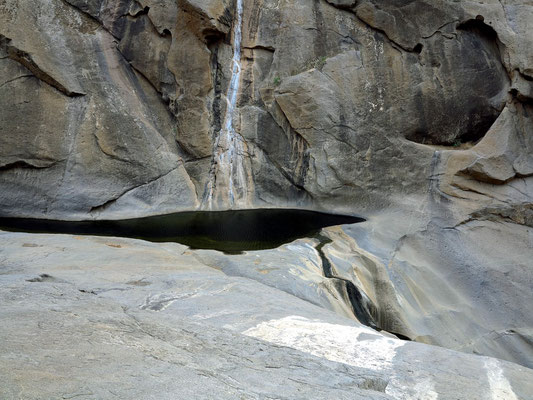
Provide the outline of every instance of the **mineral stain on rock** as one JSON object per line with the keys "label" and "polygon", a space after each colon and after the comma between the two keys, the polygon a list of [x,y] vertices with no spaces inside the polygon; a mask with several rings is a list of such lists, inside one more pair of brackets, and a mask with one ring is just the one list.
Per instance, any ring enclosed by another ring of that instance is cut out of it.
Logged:
{"label": "mineral stain on rock", "polygon": [[80,221],[63,221],[9,218],[0,218],[0,229],[11,231],[20,231],[36,233],[57,233],[83,235],[112,236],[136,238],[156,242],[178,242],[197,249],[212,249],[232,253],[237,253],[249,250],[271,249],[299,238],[313,236],[323,227],[361,222],[365,220],[358,217],[328,214],[303,210],[263,209],[214,212],[188,212],[126,220]]}

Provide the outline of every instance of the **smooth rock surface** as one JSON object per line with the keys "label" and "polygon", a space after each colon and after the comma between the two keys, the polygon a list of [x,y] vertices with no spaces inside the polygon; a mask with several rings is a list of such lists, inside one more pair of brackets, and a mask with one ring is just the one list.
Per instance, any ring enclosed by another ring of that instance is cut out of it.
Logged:
{"label": "smooth rock surface", "polygon": [[[442,1],[249,0],[244,7],[240,92],[232,123],[246,143],[244,157],[250,178],[247,207],[293,207],[361,215],[369,220],[364,225],[325,232],[328,239],[319,253],[317,240],[263,255],[255,268],[255,255],[220,260],[220,254],[197,253],[207,265],[217,265],[229,274],[250,278],[353,318],[352,296],[357,293],[376,326],[419,341],[500,358],[533,368],[532,314],[533,294],[533,34],[533,5],[530,0]],[[233,1],[162,0],[1,0],[0,5],[0,216],[70,219],[114,219],[201,209],[204,194],[212,179],[214,144],[224,119],[234,51],[231,46],[235,11]],[[290,266],[292,282],[284,282],[284,266]],[[325,259],[335,278],[323,277]]]}
{"label": "smooth rock surface", "polygon": [[[1,349],[0,353],[1,397],[5,399],[79,398],[96,399],[132,398],[159,399],[182,397],[205,399],[245,398],[330,399],[528,399],[533,391],[533,371],[515,364],[391,338],[293,296],[246,278],[230,276],[199,261],[196,253],[178,244],[158,244],[115,238],[108,238],[0,233],[0,289]],[[304,242],[293,245],[305,248]]]}

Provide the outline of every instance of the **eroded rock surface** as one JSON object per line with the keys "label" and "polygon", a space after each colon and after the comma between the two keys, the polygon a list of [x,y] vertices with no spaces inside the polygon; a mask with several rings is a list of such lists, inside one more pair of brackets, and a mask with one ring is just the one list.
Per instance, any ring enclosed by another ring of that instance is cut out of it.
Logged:
{"label": "eroded rock surface", "polygon": [[[324,231],[325,239],[310,241],[305,246],[262,255],[272,267],[285,266],[303,279],[283,282],[284,271],[243,267],[256,265],[254,255],[220,261],[220,254],[199,254],[204,263],[221,265],[228,274],[246,276],[352,318],[368,318],[376,327],[422,342],[493,356],[533,367],[532,272],[533,236],[533,6],[529,0],[441,1],[246,0],[243,18],[242,68],[239,97],[232,123],[246,143],[244,159],[250,181],[247,207],[296,207],[361,215],[368,219],[364,225]],[[206,189],[227,180],[213,181],[214,146],[224,120],[233,52],[234,2],[183,0],[4,0],[0,2],[0,216],[70,219],[123,218],[201,208]],[[362,310],[354,310],[353,296],[361,298]],[[331,278],[324,277],[324,262]]]}
{"label": "eroded rock surface", "polygon": [[[502,111],[520,107],[519,115],[527,118],[527,108],[531,98],[531,40],[527,30],[532,12],[528,2],[497,2],[473,3],[409,1],[405,2],[299,0],[295,2],[254,0],[243,7],[242,82],[234,125],[246,142],[246,164],[253,183],[248,207],[275,206],[333,207],[353,213],[355,208],[373,210],[395,203],[394,195],[423,195],[420,183],[428,179],[434,148],[411,142],[460,148],[461,144],[481,140]],[[35,3],[22,0],[5,0],[1,7],[2,89],[2,214],[68,219],[118,217],[196,209],[210,186],[215,139],[225,118],[226,98],[232,70],[234,2],[156,1],[48,0]],[[494,160],[494,168],[482,161],[466,168],[481,180],[502,162]],[[495,179],[506,182],[506,171]]]}
{"label": "eroded rock surface", "polygon": [[[76,398],[103,399],[121,398],[170,399],[185,397],[204,399],[250,398],[333,399],[390,399],[479,398],[526,399],[532,393],[533,371],[515,364],[391,338],[308,302],[253,280],[225,274],[216,263],[209,266],[200,261],[196,253],[178,244],[155,244],[125,239],[0,233],[2,242],[0,267],[1,375],[0,395],[4,399]],[[307,244],[295,242],[293,246],[304,250]]]}

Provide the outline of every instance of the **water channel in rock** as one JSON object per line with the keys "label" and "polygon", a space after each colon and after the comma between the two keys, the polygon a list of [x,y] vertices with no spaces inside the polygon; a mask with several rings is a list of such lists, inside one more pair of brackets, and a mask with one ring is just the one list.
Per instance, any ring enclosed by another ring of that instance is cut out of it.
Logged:
{"label": "water channel in rock", "polygon": [[251,210],[208,212],[187,212],[134,219],[120,220],[83,221],[76,222],[36,219],[0,218],[0,230],[36,233],[48,233],[124,237],[148,240],[154,242],[177,242],[195,249],[212,249],[230,253],[239,253],[243,251],[271,249],[299,238],[315,236],[323,227],[361,222],[365,220],[358,217],[338,215],[303,210],[285,209],[257,209]]}
{"label": "water channel in rock", "polygon": [[242,67],[241,60],[242,49],[241,48],[242,40],[243,0],[236,0],[236,8],[233,32],[233,43],[232,74],[226,98],[226,113],[223,128],[218,133],[214,144],[212,168],[210,172],[210,178],[206,188],[203,203],[205,209],[210,210],[218,203],[227,202],[230,206],[247,204],[249,192],[248,185],[250,178],[249,173],[246,169],[245,164],[246,145],[244,140],[234,125],[234,120],[237,107],[237,102],[240,88]]}

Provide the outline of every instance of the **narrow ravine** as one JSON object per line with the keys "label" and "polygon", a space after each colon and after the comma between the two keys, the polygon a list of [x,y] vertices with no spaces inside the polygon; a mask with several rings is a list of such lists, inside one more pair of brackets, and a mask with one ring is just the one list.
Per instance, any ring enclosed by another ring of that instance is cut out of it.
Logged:
{"label": "narrow ravine", "polygon": [[240,81],[242,68],[241,63],[242,30],[243,10],[243,0],[237,0],[233,33],[233,42],[232,75],[226,98],[227,105],[223,127],[216,137],[213,152],[213,159],[210,174],[210,178],[207,184],[203,201],[203,209],[211,210],[219,206],[226,208],[243,207],[248,203],[248,190],[249,174],[245,166],[245,159],[246,145],[243,138],[236,130],[234,124],[234,119],[240,86]]}
{"label": "narrow ravine", "polygon": [[380,332],[387,332],[402,340],[411,341],[409,337],[392,331],[383,329],[378,323],[379,317],[378,315],[379,311],[376,307],[360,289],[349,279],[343,278],[334,274],[334,270],[328,258],[324,252],[323,248],[327,245],[334,242],[330,238],[322,234],[318,234],[315,238],[320,242],[314,247],[320,257],[324,277],[329,279],[334,282],[337,287],[340,291],[345,293],[345,301],[351,306],[354,317],[361,323]]}
{"label": "narrow ravine", "polygon": [[379,330],[372,315],[372,312],[369,308],[373,306],[370,302],[364,301],[361,293],[357,287],[350,281],[346,279],[333,275],[332,267],[328,259],[324,253],[323,248],[326,244],[333,243],[331,239],[321,234],[316,237],[320,242],[315,248],[319,255],[322,262],[323,273],[326,278],[336,281],[341,287],[344,287],[347,297],[352,308],[354,315],[359,322],[374,329]]}

